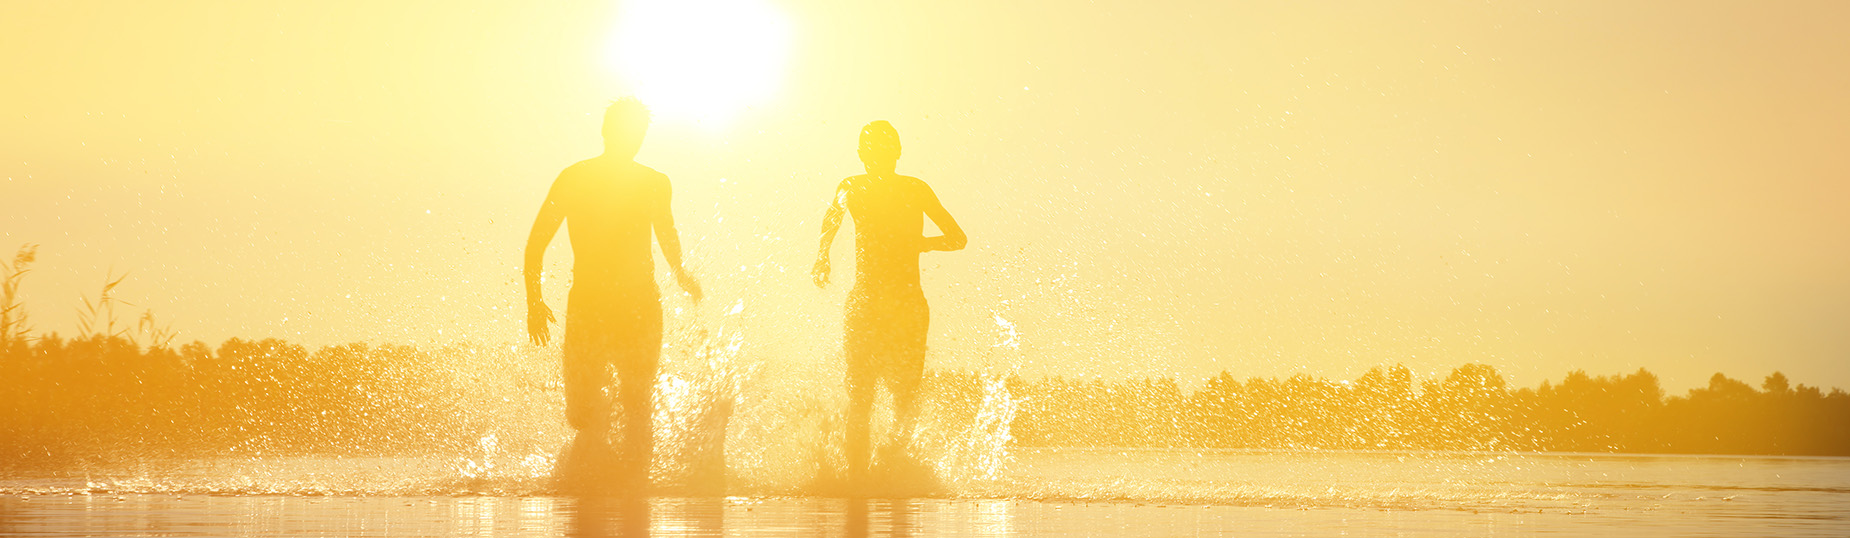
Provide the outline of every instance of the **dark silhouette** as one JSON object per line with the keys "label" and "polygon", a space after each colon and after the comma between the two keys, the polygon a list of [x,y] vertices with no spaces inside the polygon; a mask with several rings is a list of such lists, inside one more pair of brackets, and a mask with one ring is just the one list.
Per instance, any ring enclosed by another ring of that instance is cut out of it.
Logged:
{"label": "dark silhouette", "polygon": [[680,245],[671,209],[671,188],[667,176],[634,161],[650,122],[646,109],[632,98],[614,102],[606,111],[603,129],[605,153],[566,168],[555,181],[538,214],[526,246],[524,271],[530,336],[534,344],[546,345],[553,316],[541,297],[540,276],[545,249],[563,222],[569,225],[574,260],[563,347],[564,388],[568,421],[578,432],[566,460],[608,460],[611,402],[603,395],[613,364],[618,376],[617,404],[622,408],[623,481],[637,488],[646,485],[652,450],[652,395],[662,342],[662,309],[654,276],[651,231],[683,290],[699,301],[700,287],[683,265]]}
{"label": "dark silhouette", "polygon": [[[847,301],[844,343],[849,401],[846,452],[850,477],[863,478],[869,468],[869,420],[878,385],[885,384],[893,396],[899,440],[907,439],[917,411],[916,394],[923,372],[930,313],[919,280],[919,255],[925,251],[956,251],[966,246],[965,234],[924,181],[895,173],[901,147],[896,130],[886,121],[874,121],[863,128],[859,140],[859,156],[867,173],[842,180],[825,214],[818,257],[812,273],[818,287],[828,284],[830,273],[830,250],[846,211],[855,223],[855,283]],[[943,233],[938,237],[923,236],[923,218],[930,218]],[[903,453],[905,447],[895,447],[895,455]]]}

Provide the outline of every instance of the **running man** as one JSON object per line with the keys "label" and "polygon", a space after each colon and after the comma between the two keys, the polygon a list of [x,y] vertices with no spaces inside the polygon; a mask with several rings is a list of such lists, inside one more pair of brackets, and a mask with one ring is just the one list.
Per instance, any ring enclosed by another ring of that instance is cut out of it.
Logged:
{"label": "running man", "polygon": [[[897,132],[887,121],[875,121],[864,127],[859,140],[859,155],[867,173],[842,180],[823,221],[820,249],[812,274],[818,287],[827,286],[830,274],[830,250],[846,211],[855,221],[856,280],[847,300],[844,345],[849,402],[846,450],[850,478],[864,478],[868,470],[871,444],[869,422],[878,385],[886,384],[893,398],[899,440],[908,439],[916,411],[916,396],[923,372],[930,312],[920,286],[919,259],[921,252],[961,250],[968,239],[925,181],[895,173],[901,147]],[[929,217],[943,235],[923,237],[923,219]]]}
{"label": "running man", "polygon": [[626,98],[609,105],[603,122],[604,154],[566,167],[553,184],[536,218],[525,251],[524,277],[528,303],[528,330],[534,345],[547,345],[553,315],[541,297],[540,277],[544,253],[562,223],[569,222],[574,264],[564,329],[563,368],[567,420],[578,431],[570,452],[573,459],[610,461],[598,455],[615,455],[609,441],[611,403],[604,390],[610,383],[609,367],[614,366],[619,379],[616,399],[621,408],[623,477],[631,487],[645,487],[652,454],[652,395],[662,343],[662,307],[654,277],[653,234],[682,289],[698,302],[701,289],[682,263],[681,248],[670,205],[671,189],[667,176],[634,161],[650,122],[649,113],[638,100]]}

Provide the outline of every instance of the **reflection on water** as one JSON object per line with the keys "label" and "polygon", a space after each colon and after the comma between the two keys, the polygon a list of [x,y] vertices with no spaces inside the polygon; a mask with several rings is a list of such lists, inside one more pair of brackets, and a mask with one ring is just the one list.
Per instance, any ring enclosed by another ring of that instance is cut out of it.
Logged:
{"label": "reflection on water", "polygon": [[552,498],[360,497],[221,496],[132,494],[75,496],[10,496],[0,499],[0,536],[385,536],[864,537],[959,536],[990,538],[1022,536],[1326,536],[1490,536],[1503,534],[1588,536],[1613,534],[1665,536],[1844,536],[1847,529],[1842,515],[1812,519],[1730,517],[1684,511],[1499,512],[1487,511],[1358,509],[1354,508],[1290,509],[1239,506],[1114,502],[922,499],[906,500],[855,500],[812,498],[661,498],[646,500]]}
{"label": "reflection on water", "polygon": [[456,536],[851,537],[967,536],[984,538],[1024,536],[1325,536],[1489,536],[1502,534],[1607,535],[1619,530],[1628,535],[1679,536],[1843,536],[1848,531],[1840,503],[1834,516],[1799,519],[1741,513],[1721,515],[1679,510],[1530,512],[1337,508],[1289,509],[1242,506],[1117,502],[924,499],[898,500],[855,500],[795,497],[618,499],[457,497],[323,497],[126,494],[109,495],[8,496],[0,499],[0,536]]}
{"label": "reflection on water", "polygon": [[857,538],[872,536],[891,536],[900,537],[911,536],[916,528],[915,514],[918,509],[917,502],[908,500],[883,500],[851,499],[845,501],[845,519],[844,532],[846,536]]}
{"label": "reflection on water", "polygon": [[676,536],[1194,536],[1198,535],[1297,536],[1343,533],[1354,536],[1536,534],[1589,535],[1622,529],[1631,534],[1850,536],[1850,459],[1461,453],[1036,450],[1022,452],[995,483],[924,499],[842,499],[772,491],[732,491],[728,497],[580,498],[555,496],[541,483],[455,483],[442,462],[415,460],[267,460],[94,468],[70,475],[0,477],[0,535],[51,536],[211,535]]}
{"label": "reflection on water", "polygon": [[535,497],[531,498],[463,497],[408,498],[394,497],[334,498],[269,496],[253,497],[135,495],[45,496],[10,497],[0,501],[0,534],[30,536],[125,536],[155,534],[174,536],[244,535],[382,535],[638,537],[797,536],[884,537],[953,534],[977,536],[1016,536],[1007,521],[1011,501],[884,500],[807,498],[659,498]]}

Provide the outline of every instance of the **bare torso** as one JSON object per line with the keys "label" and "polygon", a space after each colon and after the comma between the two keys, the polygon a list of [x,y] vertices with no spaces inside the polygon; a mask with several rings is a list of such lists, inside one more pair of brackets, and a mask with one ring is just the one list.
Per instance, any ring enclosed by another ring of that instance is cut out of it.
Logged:
{"label": "bare torso", "polygon": [[919,257],[922,251],[923,225],[926,207],[937,202],[928,185],[916,178],[896,175],[888,176],[861,175],[844,179],[838,191],[841,203],[848,211],[855,225],[856,279],[854,287],[858,293],[915,292],[919,289]]}
{"label": "bare torso", "polygon": [[667,176],[634,162],[597,158],[579,162],[562,173],[555,189],[566,189],[552,197],[564,214],[573,254],[573,292],[635,292],[639,290],[654,290],[652,232],[657,213],[669,210],[669,189]]}

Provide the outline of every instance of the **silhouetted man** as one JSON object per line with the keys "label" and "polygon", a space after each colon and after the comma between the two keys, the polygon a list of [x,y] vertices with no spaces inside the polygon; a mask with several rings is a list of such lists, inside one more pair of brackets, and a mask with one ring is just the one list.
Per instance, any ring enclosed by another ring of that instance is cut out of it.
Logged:
{"label": "silhouetted man", "polygon": [[[887,121],[875,121],[864,127],[859,140],[859,155],[867,173],[847,178],[840,183],[823,222],[820,251],[812,274],[818,287],[827,285],[830,272],[830,250],[845,211],[853,216],[855,227],[856,280],[848,298],[845,325],[846,382],[850,396],[846,450],[851,477],[865,477],[869,461],[869,421],[877,387],[884,383],[892,394],[900,439],[908,437],[916,409],[916,394],[923,372],[930,312],[920,286],[919,257],[922,252],[960,250],[966,245],[966,236],[926,182],[894,172],[901,147],[897,132]],[[923,219],[927,217],[944,233],[938,237],[923,237]]]}
{"label": "silhouetted man", "polygon": [[662,308],[654,277],[651,231],[683,290],[699,301],[700,287],[685,268],[670,206],[671,190],[667,176],[634,161],[650,122],[647,110],[636,100],[626,98],[609,105],[603,122],[604,154],[567,167],[556,179],[539,212],[526,245],[524,274],[528,301],[528,331],[534,344],[546,345],[553,316],[541,297],[540,276],[544,252],[562,223],[569,223],[574,262],[563,344],[564,389],[568,422],[578,431],[570,459],[593,458],[609,453],[610,402],[603,392],[610,380],[608,367],[614,365],[619,379],[617,398],[622,410],[625,479],[636,488],[645,485],[652,450],[652,396],[662,341]]}

